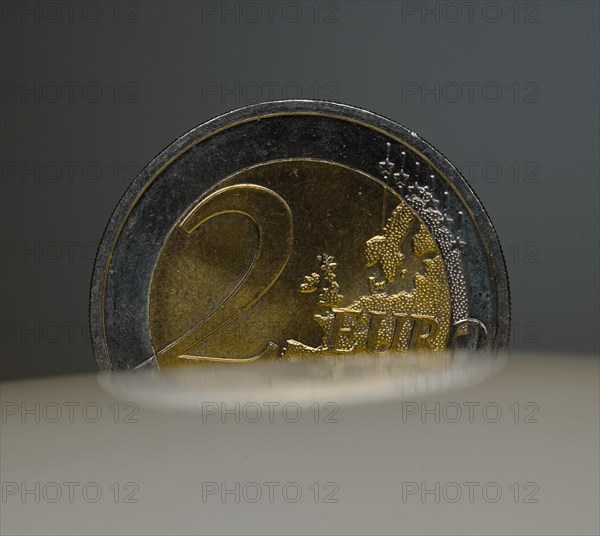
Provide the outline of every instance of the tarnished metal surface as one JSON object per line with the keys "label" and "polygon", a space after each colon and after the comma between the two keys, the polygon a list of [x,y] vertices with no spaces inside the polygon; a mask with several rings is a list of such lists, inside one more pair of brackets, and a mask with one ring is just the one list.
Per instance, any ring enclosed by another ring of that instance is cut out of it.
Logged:
{"label": "tarnished metal surface", "polygon": [[483,206],[455,168],[437,151],[411,131],[383,117],[353,107],[328,102],[303,100],[265,103],[230,112],[191,130],[160,154],[135,180],[115,211],[102,240],[95,267],[91,299],[91,326],[97,362],[102,370],[128,369],[144,366],[193,365],[207,361],[250,361],[357,353],[386,354],[454,348],[501,349],[507,347],[510,319],[508,282],[499,242]]}

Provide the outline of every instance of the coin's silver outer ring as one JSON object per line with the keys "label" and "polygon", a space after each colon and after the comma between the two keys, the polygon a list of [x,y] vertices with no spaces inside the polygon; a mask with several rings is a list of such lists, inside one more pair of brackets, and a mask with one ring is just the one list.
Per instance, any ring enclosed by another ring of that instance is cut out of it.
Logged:
{"label": "coin's silver outer ring", "polygon": [[472,214],[486,248],[494,282],[496,305],[496,323],[495,335],[491,343],[491,349],[507,349],[510,333],[510,293],[505,261],[495,229],[480,200],[459,171],[434,147],[409,129],[383,116],[349,105],[328,101],[304,100],[298,99],[266,102],[248,106],[218,116],[192,129],[172,143],[152,160],[140,173],[132,183],[119,202],[106,228],[99,246],[93,270],[90,303],[90,329],[94,353],[100,370],[108,371],[120,368],[136,368],[146,364],[155,365],[154,355],[140,356],[139,364],[135,367],[112,362],[107,347],[103,328],[102,307],[104,277],[111,257],[111,251],[119,234],[122,221],[128,217],[130,206],[141,195],[149,181],[159,173],[174,158],[195,142],[239,122],[284,114],[308,114],[325,115],[362,123],[385,134],[398,138],[428,159],[450,182]]}

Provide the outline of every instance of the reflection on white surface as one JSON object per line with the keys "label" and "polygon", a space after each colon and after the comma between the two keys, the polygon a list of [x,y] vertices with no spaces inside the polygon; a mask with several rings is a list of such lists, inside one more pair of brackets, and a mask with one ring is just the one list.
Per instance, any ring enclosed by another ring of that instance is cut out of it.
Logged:
{"label": "reflection on white surface", "polygon": [[162,370],[140,370],[130,372],[99,374],[99,382],[110,394],[121,400],[134,399],[146,407],[158,408],[199,409],[207,402],[237,402],[242,403],[287,400],[306,406],[315,403],[335,400],[339,403],[357,403],[390,399],[403,399],[463,388],[486,379],[500,370],[506,364],[507,354],[462,353],[458,352],[451,354],[434,353],[424,354],[335,356],[264,362],[209,364],[199,367],[185,367]]}
{"label": "reflection on white surface", "polygon": [[[324,385],[347,382],[347,390],[327,396],[329,407],[316,400],[309,404],[310,395],[294,400],[304,389],[285,391],[285,373],[276,371],[263,382],[244,372],[248,385],[241,401],[263,389],[283,395],[257,418],[258,401],[246,407],[236,402],[230,388],[208,390],[216,377],[206,376],[203,400],[214,403],[210,411],[154,411],[144,406],[152,392],[158,396],[155,406],[164,407],[162,397],[177,385],[174,379],[161,394],[163,384],[142,384],[119,401],[100,388],[95,375],[2,383],[1,390],[0,470],[2,483],[0,534],[55,535],[320,534],[361,535],[369,534],[518,535],[599,534],[599,447],[600,427],[599,360],[595,357],[532,355],[512,355],[505,367],[483,381],[474,377],[459,389],[455,381],[451,390],[414,390],[414,397],[401,389],[403,374],[386,384],[384,370],[366,373],[348,361],[335,374],[305,374],[305,386],[316,384],[314,394],[325,396]],[[348,393],[360,392],[360,377],[369,388],[386,390],[385,400],[357,403]],[[422,370],[412,377],[425,381],[428,371]],[[280,402],[292,403],[287,414]],[[187,391],[199,384],[192,378]]]}

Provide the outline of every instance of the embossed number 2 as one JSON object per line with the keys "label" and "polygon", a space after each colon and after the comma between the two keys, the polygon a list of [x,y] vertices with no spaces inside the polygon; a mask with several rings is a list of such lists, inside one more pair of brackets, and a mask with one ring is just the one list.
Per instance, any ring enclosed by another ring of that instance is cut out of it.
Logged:
{"label": "embossed number 2", "polygon": [[293,242],[293,227],[291,211],[285,200],[271,190],[258,185],[248,184],[240,184],[220,189],[199,202],[178,226],[190,235],[207,221],[222,214],[233,213],[242,214],[254,222],[259,232],[259,246],[252,264],[240,282],[208,317],[157,353],[159,359],[179,358],[191,360],[227,361],[233,362],[254,360],[263,357],[275,357],[278,347],[272,342],[258,355],[242,359],[235,358],[198,356],[185,354],[190,350],[237,318],[255,304],[277,280],[285,267],[291,254]]}

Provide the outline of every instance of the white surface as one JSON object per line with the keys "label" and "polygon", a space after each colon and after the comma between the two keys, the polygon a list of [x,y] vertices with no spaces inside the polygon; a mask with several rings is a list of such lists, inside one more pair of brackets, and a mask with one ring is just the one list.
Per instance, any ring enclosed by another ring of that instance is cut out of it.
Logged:
{"label": "white surface", "polygon": [[[320,422],[314,423],[314,411],[305,409],[299,422],[286,422],[280,408],[274,409],[272,424],[267,414],[253,424],[254,414],[233,413],[228,415],[139,410],[132,423],[121,422],[129,412],[122,401],[110,409],[114,401],[100,389],[94,376],[2,383],[1,478],[5,491],[17,486],[20,492],[2,498],[1,534],[563,534],[599,534],[599,360],[593,357],[514,355],[506,368],[490,379],[461,391],[423,399],[429,409],[440,403],[440,423],[431,416],[405,414],[416,407],[409,400],[340,407],[336,422],[322,422],[327,410],[321,406]],[[203,482],[261,484],[265,497],[254,503],[228,496],[225,503],[213,495],[202,501]],[[432,488],[446,485],[447,497],[426,496],[424,503],[418,494],[402,500],[402,488],[411,482]],[[123,489],[117,504],[110,486],[117,481],[121,489],[128,481],[137,483],[136,503],[123,503]],[[294,504],[282,499],[282,485],[291,481],[300,485],[304,497]],[[102,498],[94,504],[83,499],[82,486],[94,482],[102,491]],[[323,503],[323,488],[329,481],[338,484],[337,503]],[[499,502],[488,502],[482,496],[483,485],[492,483],[489,494],[499,487],[503,493]],[[90,403],[87,420],[93,420],[96,406],[103,410],[98,422],[87,422],[82,413],[83,404]],[[273,503],[268,502],[266,482],[278,482]],[[36,481],[47,494],[21,496],[20,491],[35,488]],[[320,502],[315,504],[310,486],[317,481],[321,486]],[[62,488],[64,497],[52,504],[55,489],[51,482]],[[530,482],[539,488],[532,498],[539,502],[524,502],[524,496],[534,489]],[[452,503],[455,489],[451,483],[458,483],[464,496]],[[74,482],[74,501],[69,503],[67,482]],[[474,501],[469,503],[467,482],[474,482]],[[78,402],[71,420],[65,402]],[[453,422],[456,406],[463,408],[463,417]],[[62,407],[63,414],[54,424],[56,404]],[[514,503],[514,482],[520,489],[519,501]],[[539,422],[523,422],[537,406],[540,410],[529,418]],[[469,422],[468,403],[473,403],[473,422]],[[494,423],[495,409],[499,407],[503,415]],[[34,412],[23,414],[22,402]],[[481,410],[488,403],[487,421]],[[114,422],[116,406],[119,410],[118,423]]]}

